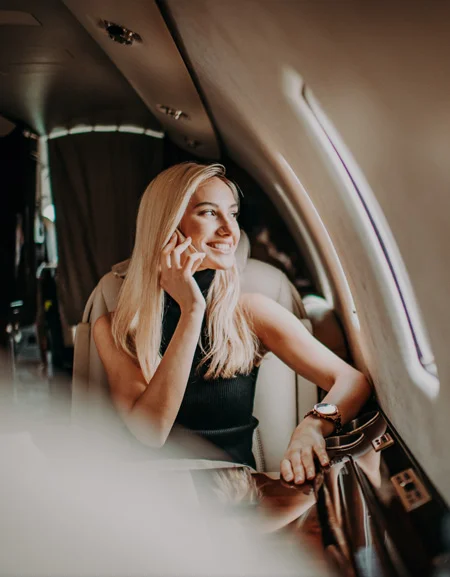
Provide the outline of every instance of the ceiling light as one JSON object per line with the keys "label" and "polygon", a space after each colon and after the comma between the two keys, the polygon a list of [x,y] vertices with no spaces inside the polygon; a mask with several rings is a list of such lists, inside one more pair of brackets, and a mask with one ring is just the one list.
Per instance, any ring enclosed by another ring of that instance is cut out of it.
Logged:
{"label": "ceiling light", "polygon": [[142,42],[142,38],[139,34],[128,29],[118,24],[105,20],[100,20],[100,26],[105,29],[109,37],[114,41],[119,43],[123,45],[131,45],[135,42]]}
{"label": "ceiling light", "polygon": [[180,109],[173,108],[169,106],[160,104],[157,104],[156,107],[159,111],[171,117],[175,120],[177,120],[182,119],[189,120],[189,116],[184,112]]}

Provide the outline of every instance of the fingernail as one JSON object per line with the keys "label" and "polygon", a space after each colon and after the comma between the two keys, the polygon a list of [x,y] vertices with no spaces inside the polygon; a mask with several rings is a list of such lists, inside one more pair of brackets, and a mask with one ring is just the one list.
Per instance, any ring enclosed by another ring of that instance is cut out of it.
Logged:
{"label": "fingernail", "polygon": [[292,474],[289,474],[285,475],[285,480],[287,481],[291,481],[293,479],[293,475]]}
{"label": "fingernail", "polygon": [[301,476],[296,476],[295,479],[295,483],[298,483],[303,482],[303,477]]}
{"label": "fingernail", "polygon": [[308,479],[310,479],[314,477],[314,472],[313,470],[309,470],[308,469],[307,474]]}

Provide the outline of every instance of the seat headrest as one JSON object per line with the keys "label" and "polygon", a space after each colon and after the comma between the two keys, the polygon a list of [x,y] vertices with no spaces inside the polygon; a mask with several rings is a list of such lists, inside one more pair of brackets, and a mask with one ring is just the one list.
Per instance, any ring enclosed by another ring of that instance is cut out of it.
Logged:
{"label": "seat headrest", "polygon": [[[250,251],[250,243],[247,234],[241,229],[240,233],[241,233],[239,242],[236,251],[235,255],[239,272],[242,273],[246,266],[249,257]],[[121,278],[125,278],[129,265],[130,259],[127,259],[116,264],[112,266],[112,271],[114,275]]]}
{"label": "seat headrest", "polygon": [[303,297],[303,303],[308,317],[312,323],[314,336],[323,344],[341,358],[346,361],[350,360],[349,352],[344,330],[334,309],[324,298],[316,295],[307,295]]}

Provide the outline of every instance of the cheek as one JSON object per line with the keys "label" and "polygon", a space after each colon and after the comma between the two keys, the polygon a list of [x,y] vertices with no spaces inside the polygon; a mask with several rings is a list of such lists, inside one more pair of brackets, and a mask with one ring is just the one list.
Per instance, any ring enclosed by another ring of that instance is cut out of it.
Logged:
{"label": "cheek", "polygon": [[[211,228],[207,222],[202,222],[191,220],[185,223],[185,228],[180,228],[186,237],[190,236],[192,238],[192,242],[194,246],[197,250],[203,250],[203,241],[211,236]],[[181,222],[179,227],[183,227],[183,222]]]}
{"label": "cheek", "polygon": [[190,218],[183,218],[180,223],[179,227],[180,229],[186,237],[190,236],[192,237],[200,235],[203,227],[201,223]]}
{"label": "cheek", "polygon": [[191,236],[193,240],[194,239],[200,239],[208,233],[208,228],[204,223],[194,222],[190,222],[188,226],[186,227],[188,232],[187,231],[186,236]]}

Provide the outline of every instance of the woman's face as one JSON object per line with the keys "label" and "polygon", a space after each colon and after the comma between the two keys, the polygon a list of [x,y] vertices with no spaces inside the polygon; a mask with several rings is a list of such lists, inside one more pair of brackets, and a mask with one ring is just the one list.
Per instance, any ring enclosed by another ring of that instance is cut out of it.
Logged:
{"label": "woman's face", "polygon": [[192,197],[180,223],[179,228],[184,235],[192,238],[192,245],[200,252],[204,252],[206,255],[201,266],[198,270],[207,269],[224,270],[234,266],[234,256],[240,237],[240,230],[237,222],[238,210],[238,205],[231,189],[219,178],[213,177],[197,189]]}

